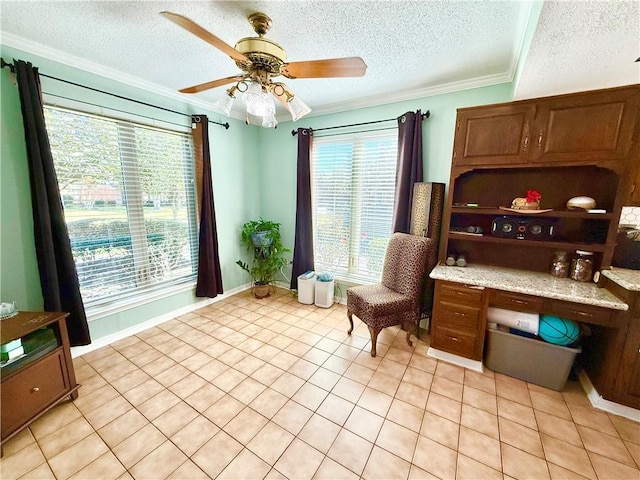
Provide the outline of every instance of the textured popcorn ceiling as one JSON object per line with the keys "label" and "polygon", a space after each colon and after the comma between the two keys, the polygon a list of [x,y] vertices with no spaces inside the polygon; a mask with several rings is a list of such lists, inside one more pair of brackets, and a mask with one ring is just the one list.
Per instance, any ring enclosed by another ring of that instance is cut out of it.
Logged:
{"label": "textured popcorn ceiling", "polygon": [[[348,79],[283,79],[289,87],[311,106],[315,114],[414,98],[471,87],[511,81],[520,57],[533,3],[522,1],[194,1],[151,2],[147,1],[0,1],[2,43],[118,79],[121,73],[147,83],[158,91],[175,95],[175,90],[240,72],[229,57],[159,15],[165,9],[189,17],[232,46],[242,37],[255,35],[245,17],[253,11],[265,11],[275,23],[266,37],[283,45],[290,61],[356,56],[361,56],[369,67],[365,77]],[[516,93],[521,98],[638,82],[638,45],[638,2],[615,2],[548,2],[544,4]],[[192,96],[198,102],[212,103],[229,87],[221,87]]]}

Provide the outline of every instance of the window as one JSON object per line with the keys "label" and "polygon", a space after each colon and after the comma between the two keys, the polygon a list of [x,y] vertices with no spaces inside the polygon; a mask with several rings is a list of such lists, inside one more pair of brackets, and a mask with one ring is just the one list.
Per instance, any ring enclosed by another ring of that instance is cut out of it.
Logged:
{"label": "window", "polygon": [[378,281],[381,275],[387,243],[391,234],[397,159],[397,130],[314,138],[312,150],[312,199],[315,267],[317,271],[327,271],[354,281]]}
{"label": "window", "polygon": [[45,115],[52,152],[83,301],[87,307],[102,305],[121,298],[171,284],[194,279],[197,268],[197,230],[192,135],[46,106]]}

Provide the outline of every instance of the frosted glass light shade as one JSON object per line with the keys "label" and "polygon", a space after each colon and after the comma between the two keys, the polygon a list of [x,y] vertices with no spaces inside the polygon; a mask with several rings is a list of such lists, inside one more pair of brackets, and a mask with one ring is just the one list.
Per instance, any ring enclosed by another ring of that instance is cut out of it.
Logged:
{"label": "frosted glass light shade", "polygon": [[272,116],[267,116],[263,117],[262,126],[262,127],[269,128],[276,128],[278,124],[278,123],[274,115],[270,115]]}
{"label": "frosted glass light shade", "polygon": [[246,105],[247,113],[256,116],[264,117],[275,116],[275,104],[272,96],[266,92],[263,91],[261,86],[257,82],[253,82],[248,85],[247,91],[243,93],[243,101]]}
{"label": "frosted glass light shade", "polygon": [[227,92],[226,90],[220,99],[213,104],[214,108],[215,108],[225,115],[229,117],[235,97]]}
{"label": "frosted glass light shade", "polygon": [[301,118],[305,115],[311,112],[311,108],[307,105],[298,97],[294,95],[288,102],[289,110],[291,114],[293,121],[296,121]]}

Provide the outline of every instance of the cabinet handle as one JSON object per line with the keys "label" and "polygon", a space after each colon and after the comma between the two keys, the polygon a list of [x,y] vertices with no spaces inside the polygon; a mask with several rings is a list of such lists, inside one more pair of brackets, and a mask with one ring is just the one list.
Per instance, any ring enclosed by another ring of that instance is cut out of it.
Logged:
{"label": "cabinet handle", "polygon": [[468,314],[461,312],[455,311],[453,312],[454,316],[459,316],[466,317],[467,315]]}
{"label": "cabinet handle", "polygon": [[523,150],[527,150],[529,142],[529,137],[527,134],[524,139]]}
{"label": "cabinet handle", "polygon": [[509,302],[521,305],[526,304],[529,302],[522,300],[521,300],[514,298],[508,298],[508,300]]}
{"label": "cabinet handle", "polygon": [[485,290],[485,288],[484,286],[468,285],[467,287],[471,289],[478,290]]}
{"label": "cabinet handle", "polygon": [[541,149],[542,147],[543,133],[542,129],[539,134],[538,141],[538,148]]}
{"label": "cabinet handle", "polygon": [[40,391],[40,388],[36,386],[37,387],[34,387],[30,390],[35,393],[36,393]]}
{"label": "cabinet handle", "polygon": [[592,314],[585,312],[573,310],[570,310],[570,313],[576,314],[576,315],[584,317],[592,317]]}
{"label": "cabinet handle", "polygon": [[460,341],[457,337],[447,336],[447,338],[453,341],[458,342]]}

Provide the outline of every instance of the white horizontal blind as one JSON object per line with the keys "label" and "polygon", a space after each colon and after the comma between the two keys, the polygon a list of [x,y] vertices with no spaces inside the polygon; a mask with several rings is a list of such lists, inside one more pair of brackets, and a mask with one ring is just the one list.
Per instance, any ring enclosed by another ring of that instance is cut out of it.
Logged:
{"label": "white horizontal blind", "polygon": [[197,269],[198,236],[197,231],[193,149],[191,135],[47,106],[45,110],[45,118],[74,258],[78,273],[81,293],[86,307],[96,306],[161,286],[193,279]]}
{"label": "white horizontal blind", "polygon": [[313,138],[312,157],[312,198],[315,271],[327,271],[355,281],[378,281],[381,275],[386,247],[391,234],[397,159],[397,129],[383,131]]}

